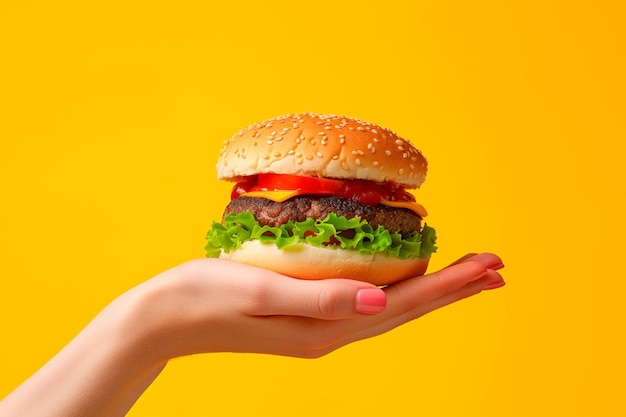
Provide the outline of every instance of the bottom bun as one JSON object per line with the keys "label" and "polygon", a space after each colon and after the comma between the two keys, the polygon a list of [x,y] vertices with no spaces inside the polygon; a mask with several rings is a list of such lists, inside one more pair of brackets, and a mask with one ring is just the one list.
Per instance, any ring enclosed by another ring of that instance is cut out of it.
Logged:
{"label": "bottom bun", "polygon": [[239,249],[226,253],[222,252],[220,257],[268,269],[295,278],[313,280],[335,278],[348,278],[367,282],[377,285],[388,285],[412,277],[423,275],[426,271],[430,258],[416,258],[404,260],[378,253],[366,255],[353,251],[334,248],[326,248],[316,247],[305,244],[297,244],[281,250],[273,244],[264,244],[257,240],[251,240],[243,243]]}

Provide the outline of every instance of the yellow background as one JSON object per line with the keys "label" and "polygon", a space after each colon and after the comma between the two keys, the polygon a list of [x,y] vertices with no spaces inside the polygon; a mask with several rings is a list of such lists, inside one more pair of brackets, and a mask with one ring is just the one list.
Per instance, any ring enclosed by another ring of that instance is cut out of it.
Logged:
{"label": "yellow background", "polygon": [[456,304],[375,339],[360,342],[316,361],[253,355],[213,354],[179,359],[172,362],[131,411],[130,416],[268,415],[313,416],[624,416],[624,252],[624,184],[625,96],[624,1],[586,1],[242,2],[125,2],[39,1],[3,2],[0,6],[0,350],[0,396],[4,396],[54,354],[114,297],[158,272],[191,258],[203,256],[204,234],[228,200],[230,185],[216,182],[214,166],[222,141],[252,122],[299,110],[345,114],[390,127],[422,149],[430,163],[429,177],[417,196],[430,212],[428,222],[438,229],[440,250],[431,267],[440,268],[468,251],[493,251],[504,257],[506,287]]}

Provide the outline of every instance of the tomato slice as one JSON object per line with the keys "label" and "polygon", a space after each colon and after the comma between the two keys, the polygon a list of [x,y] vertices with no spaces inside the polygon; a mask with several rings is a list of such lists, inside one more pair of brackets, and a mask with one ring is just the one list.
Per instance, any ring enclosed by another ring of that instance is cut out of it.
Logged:
{"label": "tomato slice", "polygon": [[415,201],[414,196],[405,191],[403,187],[391,182],[383,184],[365,180],[343,180],[283,174],[260,174],[250,178],[248,181],[236,184],[231,195],[231,200],[248,192],[259,191],[297,191],[299,195],[305,194],[324,195],[334,195],[344,198],[353,200],[361,204],[376,205],[383,199],[393,201]]}
{"label": "tomato slice", "polygon": [[339,192],[342,186],[345,181],[313,177],[282,174],[260,174],[257,179],[256,184],[251,191],[269,190],[282,191],[288,190],[301,191],[304,193],[312,193],[335,194]]}

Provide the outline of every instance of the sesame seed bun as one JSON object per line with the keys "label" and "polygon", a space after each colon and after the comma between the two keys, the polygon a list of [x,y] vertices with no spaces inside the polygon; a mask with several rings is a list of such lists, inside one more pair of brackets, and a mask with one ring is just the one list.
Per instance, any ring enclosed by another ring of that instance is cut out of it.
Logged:
{"label": "sesame seed bun", "polygon": [[303,113],[282,116],[253,124],[235,134],[231,139],[226,141],[217,163],[218,180],[240,181],[244,177],[266,173],[286,174],[344,179],[362,179],[382,183],[393,181],[407,188],[417,188],[424,182],[427,170],[427,161],[413,145],[390,130],[371,123],[344,116]]}
{"label": "sesame seed bun", "polygon": [[274,244],[264,244],[257,240],[245,241],[240,248],[229,253],[222,252],[220,257],[268,269],[295,278],[312,280],[336,278],[351,278],[377,285],[388,285],[409,278],[423,275],[428,268],[429,258],[416,258],[404,260],[378,253],[365,255],[358,252],[329,247],[316,247],[305,244],[298,244],[282,250],[277,248]]}
{"label": "sesame seed bun", "polygon": [[[366,185],[368,191],[383,184],[400,185],[399,190],[417,188],[424,182],[427,170],[427,162],[419,150],[387,128],[345,116],[300,113],[286,115],[250,125],[225,142],[217,163],[218,179],[246,184],[261,174],[277,174],[325,178],[340,180],[363,180],[379,183]],[[405,259],[383,252],[364,254],[359,250],[341,247],[330,239],[322,244],[309,244],[302,241],[279,248],[275,243],[263,243],[255,238],[250,240],[244,235],[238,247],[225,250],[223,246],[211,246],[211,253],[215,256],[265,268],[289,276],[302,279],[350,278],[378,285],[387,285],[425,273],[430,257],[409,257]],[[324,217],[316,217],[322,210],[306,209],[306,203],[292,205],[286,201],[274,202],[267,194],[237,201],[247,207],[242,212],[250,212],[259,225],[271,225],[275,227],[293,219],[300,219],[302,214],[319,221]],[[406,217],[397,215],[397,210],[406,210],[415,230],[404,231],[402,236],[421,231],[421,215],[411,209],[391,205],[391,200],[381,204],[378,226],[399,234],[396,222]],[[373,210],[357,199],[358,190],[351,196],[340,195],[329,207],[318,206],[336,214],[339,204],[345,210],[344,199],[350,199],[354,203],[349,213],[340,215],[349,219]],[[311,196],[299,196],[297,201],[319,200],[319,196],[307,189]],[[233,199],[246,196],[246,188],[242,186],[240,194],[236,185]],[[235,206],[241,205],[232,203],[225,210],[225,215]],[[393,203],[407,203],[401,199]]]}

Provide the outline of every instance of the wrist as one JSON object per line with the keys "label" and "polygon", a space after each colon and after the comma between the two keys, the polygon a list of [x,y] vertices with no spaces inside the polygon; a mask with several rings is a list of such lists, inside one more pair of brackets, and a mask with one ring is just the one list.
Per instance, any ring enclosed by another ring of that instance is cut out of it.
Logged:
{"label": "wrist", "polygon": [[163,325],[163,309],[159,308],[158,289],[148,280],[119,297],[106,308],[102,313],[109,314],[113,329],[113,338],[118,340],[118,349],[138,366],[147,369],[165,364],[172,357],[162,344],[159,337],[159,327]]}
{"label": "wrist", "polygon": [[[121,326],[121,332],[127,336],[127,345],[138,359],[147,367],[163,365],[173,358],[207,351],[207,346],[198,347],[193,336],[198,333],[193,331],[193,327],[197,325],[198,318],[194,311],[191,300],[198,295],[193,285],[193,263],[190,262],[164,272],[132,289],[117,300],[120,304],[119,311]],[[206,332],[210,330],[205,327]]]}

